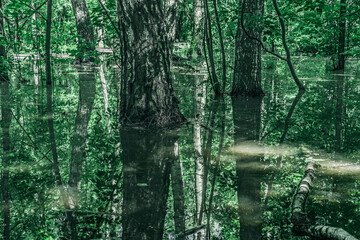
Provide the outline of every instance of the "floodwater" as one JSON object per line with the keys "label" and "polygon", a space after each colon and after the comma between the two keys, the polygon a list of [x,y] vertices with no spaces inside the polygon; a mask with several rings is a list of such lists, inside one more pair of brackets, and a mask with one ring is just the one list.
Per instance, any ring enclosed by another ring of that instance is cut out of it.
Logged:
{"label": "floodwater", "polygon": [[[173,68],[174,84],[182,112],[189,121],[180,128],[165,132],[150,130],[145,127],[129,128],[119,127],[117,120],[118,69],[112,66],[90,67],[76,67],[69,64],[56,64],[54,68],[54,86],[48,90],[41,80],[45,75],[42,68],[25,62],[19,65],[17,71],[10,74],[11,84],[1,84],[2,132],[2,203],[0,225],[2,229],[9,225],[11,239],[177,239],[239,239],[244,240],[269,239],[306,239],[292,235],[291,208],[292,198],[308,162],[314,161],[320,165],[307,205],[308,216],[313,223],[343,228],[355,237],[360,238],[360,120],[360,64],[350,58],[346,72],[325,71],[329,64],[326,58],[293,58],[298,74],[308,90],[300,96],[285,64],[272,58],[265,58],[263,66],[263,87],[266,94],[264,98],[235,98],[213,99],[204,67],[175,64]],[[52,114],[49,114],[49,98],[52,93]],[[53,158],[55,148],[58,159],[56,163]],[[53,133],[48,129],[53,119]],[[36,87],[33,81],[40,81]]]}

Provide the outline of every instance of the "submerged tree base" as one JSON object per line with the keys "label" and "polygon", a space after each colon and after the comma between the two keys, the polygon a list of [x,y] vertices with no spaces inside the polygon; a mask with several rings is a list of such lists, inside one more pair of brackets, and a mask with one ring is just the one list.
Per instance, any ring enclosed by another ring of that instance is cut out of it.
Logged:
{"label": "submerged tree base", "polygon": [[262,97],[266,94],[261,90],[263,89],[254,89],[250,90],[244,89],[233,89],[231,93],[231,96],[236,97],[243,97],[247,96],[248,97]]}
{"label": "submerged tree base", "polygon": [[162,111],[155,113],[149,114],[151,113],[145,113],[141,114],[131,115],[122,119],[122,124],[128,126],[143,126],[161,128],[170,128],[174,126],[178,126],[182,124],[186,121],[185,117],[182,115],[178,108],[175,109],[166,111]]}

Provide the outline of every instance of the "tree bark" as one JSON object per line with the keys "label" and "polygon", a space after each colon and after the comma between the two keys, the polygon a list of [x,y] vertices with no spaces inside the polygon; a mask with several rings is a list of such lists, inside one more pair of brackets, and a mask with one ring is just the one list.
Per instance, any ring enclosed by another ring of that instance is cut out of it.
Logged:
{"label": "tree bark", "polygon": [[287,45],[286,38],[286,33],[284,21],[281,13],[278,7],[277,2],[276,0],[273,0],[273,4],[276,12],[278,16],[280,25],[281,27],[281,33],[283,46],[285,50],[286,54],[286,61],[292,76],[297,85],[299,89],[299,91],[305,91],[305,89],[303,85],[298,78],[295,70],[292,63],[290,51]]}
{"label": "tree bark", "polygon": [[121,40],[122,49],[121,54],[122,58],[121,101],[121,119],[124,124],[144,124],[154,126],[168,126],[182,122],[184,118],[178,107],[178,101],[175,95],[172,85],[172,78],[170,70],[171,41],[168,37],[166,19],[163,9],[162,0],[149,1],[141,0],[134,2],[130,0],[120,2],[121,14],[124,24],[122,31],[123,37]]}
{"label": "tree bark", "polygon": [[72,202],[74,208],[77,208],[79,199],[79,194],[81,181],[80,181],[82,173],[82,167],[84,159],[84,154],[86,142],[88,127],[89,122],[95,97],[95,87],[96,80],[94,72],[88,72],[79,74],[79,100],[75,124],[74,134],[71,142],[72,146],[70,165],[69,182],[69,191]]}
{"label": "tree bark", "polygon": [[[203,197],[204,165],[204,159],[201,140],[201,125],[204,121],[204,117],[205,113],[204,109],[206,102],[206,87],[203,80],[200,77],[196,76],[194,78],[194,116],[195,120],[193,128],[194,153],[195,157],[195,195],[196,207],[195,211],[196,211],[195,223],[198,227],[203,224],[202,218],[202,213],[201,209],[204,201]],[[201,229],[198,234],[198,239],[205,237],[204,233],[205,233],[204,229]]]}
{"label": "tree bark", "polygon": [[[207,60],[207,59],[206,60],[209,76],[210,74],[210,82],[216,96],[220,96],[221,94],[220,84],[218,80],[216,71],[214,55],[213,50],[213,43],[212,30],[210,13],[208,4],[208,0],[204,0],[205,14],[204,35],[204,47],[206,46],[209,59],[210,67]],[[206,49],[204,49],[205,57],[206,59],[207,57],[206,53]]]}
{"label": "tree bark", "polygon": [[261,21],[264,11],[264,0],[242,0],[244,1],[242,10],[249,14],[251,18],[256,18],[256,20],[244,19],[244,23],[247,28],[248,35],[243,30],[241,25],[243,24],[240,19],[239,19],[235,41],[235,58],[234,73],[232,91],[232,96],[250,96],[255,97],[264,95],[261,86],[261,45],[256,41],[250,38],[249,38],[248,34],[252,36],[257,39],[261,39],[262,35],[262,28],[261,24],[256,24]]}
{"label": "tree bark", "polygon": [[336,108],[335,127],[335,151],[337,152],[341,152],[342,148],[342,130],[343,114],[345,111],[343,110],[344,106],[343,102],[344,88],[344,76],[336,76],[337,84],[337,93],[336,98],[337,96]]}
{"label": "tree bark", "polygon": [[10,155],[11,153],[10,130],[11,120],[11,110],[9,104],[9,88],[10,82],[3,80],[7,78],[7,72],[0,72],[1,76],[0,85],[1,83],[1,113],[2,119],[1,123],[2,129],[2,136],[3,152],[1,168],[1,183],[2,205],[2,209],[4,221],[3,224],[4,227],[3,232],[3,238],[6,240],[10,240],[10,233],[11,231],[10,226],[11,222],[10,209],[10,194],[9,187],[10,189],[9,180],[9,169],[11,161]]}
{"label": "tree bark", "polygon": [[[81,64],[83,60],[88,61],[94,61],[91,51],[94,51],[94,42],[95,44],[94,29],[91,24],[90,15],[85,0],[71,0],[73,11],[75,17],[78,36],[78,42],[79,54],[78,58]],[[86,54],[91,54],[89,55]]]}
{"label": "tree bark", "polygon": [[172,50],[172,47],[174,42],[176,38],[177,17],[177,13],[178,7],[177,0],[165,0],[165,4],[164,8],[166,19],[166,31],[168,34],[168,39],[170,43],[170,50]]}
{"label": "tree bark", "polygon": [[347,4],[346,0],[340,0],[340,7],[339,26],[339,33],[338,52],[338,61],[336,70],[344,70],[345,66],[345,55],[344,55],[346,43],[346,17],[345,19]]}
{"label": "tree bark", "polygon": [[202,52],[203,32],[204,10],[204,6],[203,1],[205,0],[193,0],[193,31],[191,51],[190,53],[192,56],[194,51],[198,56],[202,56]]}
{"label": "tree bark", "polygon": [[216,20],[216,24],[219,36],[220,47],[221,51],[222,63],[222,87],[222,92],[225,92],[226,84],[226,61],[225,48],[223,38],[222,31],[220,23],[219,15],[218,13],[217,0],[213,0],[214,10]]}

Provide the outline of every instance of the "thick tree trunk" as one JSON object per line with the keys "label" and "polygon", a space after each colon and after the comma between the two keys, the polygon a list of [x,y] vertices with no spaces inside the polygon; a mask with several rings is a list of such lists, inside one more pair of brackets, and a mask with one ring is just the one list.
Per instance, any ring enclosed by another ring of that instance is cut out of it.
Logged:
{"label": "thick tree trunk", "polygon": [[307,199],[310,193],[313,181],[315,177],[315,172],[316,168],[314,163],[310,162],[305,169],[305,173],[303,178],[300,182],[296,192],[293,198],[291,220],[293,224],[293,228],[292,230],[295,235],[303,236],[307,236],[313,239],[350,240],[357,240],[357,239],[341,228],[332,227],[328,226],[311,224],[310,220],[308,218],[305,210],[306,204]]}
{"label": "thick tree trunk", "polygon": [[80,181],[82,173],[82,167],[84,159],[84,154],[86,142],[88,127],[94,101],[95,95],[95,86],[96,80],[94,72],[88,72],[79,74],[79,100],[75,124],[74,134],[71,142],[72,146],[70,166],[69,181],[69,191],[73,206],[75,209],[78,205],[80,186],[81,181]]}
{"label": "thick tree trunk", "polygon": [[[74,15],[76,20],[76,24],[78,36],[78,44],[79,54],[78,59],[80,60],[80,64],[83,60],[88,61],[93,61],[91,50],[92,52],[94,49],[95,40],[94,33],[94,29],[91,24],[90,15],[85,0],[71,0]],[[90,56],[85,55],[90,53]]]}
{"label": "thick tree trunk", "polygon": [[[262,216],[263,210],[261,206],[261,198],[260,194],[261,190],[261,180],[263,173],[256,167],[260,165],[260,155],[256,154],[243,154],[239,153],[236,157],[237,192],[240,223],[240,239],[245,240],[260,240],[262,231]],[[234,139],[236,146],[250,141],[256,144],[259,140],[262,98],[251,98],[241,97],[232,99],[233,109],[234,125],[236,129]]]}
{"label": "thick tree trunk", "polygon": [[182,122],[184,118],[178,107],[178,101],[174,93],[170,68],[171,41],[168,36],[167,30],[166,17],[163,10],[163,5],[161,0],[156,0],[150,1],[142,0],[134,2],[130,0],[122,1],[120,8],[124,25],[122,29],[123,38],[121,39],[122,51],[121,50],[122,61],[121,106],[121,119],[124,124],[139,124],[143,123],[154,126],[167,126]]}
{"label": "thick tree trunk", "polygon": [[[174,150],[176,145],[177,137],[175,133],[157,132],[129,128],[121,131],[121,140],[123,148],[123,167],[124,171],[123,186],[123,214],[122,218],[123,232],[123,240],[162,240],[166,210],[170,181],[171,164],[177,157]],[[137,137],[141,135],[140,139]]]}
{"label": "thick tree trunk", "polygon": [[[256,41],[250,38],[243,30],[241,26],[241,21],[239,19],[235,41],[235,60],[232,93],[233,96],[260,96],[264,95],[261,86],[261,45]],[[249,35],[257,39],[261,39],[262,35],[262,28],[261,24],[257,24],[255,23],[260,22],[264,12],[264,0],[242,0],[247,2],[243,3],[244,9],[241,10],[249,14],[248,18],[256,18],[256,21],[244,19],[245,26]]]}
{"label": "thick tree trunk", "polygon": [[1,167],[1,188],[2,200],[3,224],[4,227],[3,232],[3,238],[6,240],[10,240],[10,226],[11,222],[10,213],[10,208],[9,175],[10,157],[11,149],[10,134],[11,114],[11,110],[9,104],[9,88],[10,82],[3,80],[7,78],[7,72],[0,72],[1,78],[0,82],[1,86],[1,112],[2,120],[1,124],[2,130],[2,135],[3,153]]}
{"label": "thick tree trunk", "polygon": [[165,0],[165,4],[164,8],[166,20],[166,25],[167,30],[166,31],[168,34],[168,39],[170,43],[170,50],[172,50],[172,46],[175,40],[177,29],[176,31],[177,23],[177,11],[178,9],[177,0]]}
{"label": "thick tree trunk", "polygon": [[339,33],[338,52],[338,59],[337,66],[336,70],[343,70],[345,67],[345,56],[344,54],[346,42],[346,17],[345,19],[347,5],[346,0],[341,0],[340,3],[340,8],[339,27]]}

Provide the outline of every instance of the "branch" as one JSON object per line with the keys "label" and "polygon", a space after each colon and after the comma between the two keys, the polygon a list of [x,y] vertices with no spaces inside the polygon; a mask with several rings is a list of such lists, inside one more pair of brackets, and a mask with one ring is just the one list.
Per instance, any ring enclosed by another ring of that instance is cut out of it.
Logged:
{"label": "branch", "polygon": [[244,16],[245,4],[246,0],[243,0],[242,8],[241,13],[241,17],[240,24],[242,29],[246,35],[246,36],[252,40],[257,41],[265,51],[271,54],[284,61],[287,61],[287,59],[274,52],[270,51],[272,50],[267,49],[263,42],[259,39],[250,35],[247,31],[244,25]]}
{"label": "branch", "polygon": [[276,0],[273,0],[273,4],[276,12],[278,16],[282,32],[282,38],[283,46],[285,50],[286,54],[286,61],[290,70],[292,76],[298,87],[300,91],[304,91],[305,89],[303,85],[298,78],[296,74],[295,70],[291,61],[291,57],[289,49],[286,42],[286,38],[285,25],[280,11],[277,4]]}
{"label": "branch", "polygon": [[313,239],[321,239],[344,240],[359,240],[341,228],[333,227],[322,225],[316,225],[311,224],[306,213],[305,209],[306,205],[306,201],[310,193],[313,181],[315,177],[315,171],[316,167],[314,163],[310,161],[305,169],[305,173],[303,178],[300,182],[297,189],[292,201],[291,220],[293,224],[293,228],[292,230],[295,235],[302,236],[308,236]]}
{"label": "branch", "polygon": [[119,30],[116,26],[110,15],[108,10],[107,10],[105,6],[102,2],[103,1],[99,0],[97,1],[99,2],[107,17],[110,21],[117,34],[120,39],[121,37],[121,35]]}
{"label": "branch", "polygon": [[[17,118],[11,110],[11,112],[14,118],[20,127],[26,135],[30,141],[33,145],[35,149],[39,147],[36,146],[36,144],[28,133]],[[45,158],[52,163],[52,162],[45,154],[40,151],[39,151],[42,156],[43,154],[43,158]]]}

